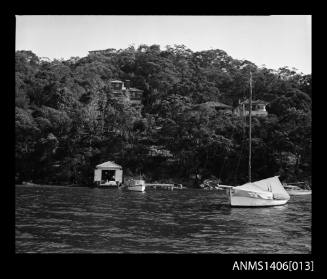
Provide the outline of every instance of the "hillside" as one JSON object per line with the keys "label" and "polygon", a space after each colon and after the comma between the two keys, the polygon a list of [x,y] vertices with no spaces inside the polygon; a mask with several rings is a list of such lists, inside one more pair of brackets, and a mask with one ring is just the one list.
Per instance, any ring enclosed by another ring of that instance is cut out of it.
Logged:
{"label": "hillside", "polygon": [[[16,182],[29,181],[50,184],[90,184],[93,180],[94,166],[109,159],[123,166],[125,175],[144,174],[147,181],[171,179],[188,180],[196,186],[194,177],[198,174],[201,178],[218,177],[225,183],[242,183],[247,181],[248,151],[247,121],[235,115],[220,113],[211,107],[199,105],[208,102],[219,102],[234,107],[249,95],[249,72],[253,75],[253,99],[268,101],[268,116],[253,118],[252,180],[279,174],[282,180],[302,180],[311,178],[311,75],[303,75],[286,67],[275,70],[257,66],[253,62],[234,59],[221,49],[194,52],[184,46],[167,47],[164,51],[156,45],[141,45],[136,49],[132,47],[118,50],[112,49],[91,52],[84,58],[73,57],[67,60],[52,60],[42,59],[30,51],[16,51],[15,127],[16,131]],[[143,90],[142,105],[140,110],[128,102],[118,102],[110,85],[111,80],[129,80],[132,87]]]}

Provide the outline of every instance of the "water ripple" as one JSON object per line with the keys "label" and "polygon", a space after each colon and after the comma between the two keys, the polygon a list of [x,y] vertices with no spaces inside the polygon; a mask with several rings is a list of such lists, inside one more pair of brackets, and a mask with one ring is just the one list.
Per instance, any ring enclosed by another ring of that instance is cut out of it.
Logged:
{"label": "water ripple", "polygon": [[116,189],[100,189],[57,187],[38,187],[16,186],[16,252],[21,253],[231,253],[311,253],[311,197],[293,197],[287,205],[268,208],[231,208],[227,203],[227,198],[224,193],[212,191],[191,190],[179,191],[151,191],[144,193],[123,192]]}

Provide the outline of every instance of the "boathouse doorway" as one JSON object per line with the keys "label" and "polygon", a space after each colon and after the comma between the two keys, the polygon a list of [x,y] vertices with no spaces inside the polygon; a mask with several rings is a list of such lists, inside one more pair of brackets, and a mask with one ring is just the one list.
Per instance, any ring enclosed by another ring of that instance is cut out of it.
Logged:
{"label": "boathouse doorway", "polygon": [[102,170],[101,179],[101,181],[115,181],[115,170]]}

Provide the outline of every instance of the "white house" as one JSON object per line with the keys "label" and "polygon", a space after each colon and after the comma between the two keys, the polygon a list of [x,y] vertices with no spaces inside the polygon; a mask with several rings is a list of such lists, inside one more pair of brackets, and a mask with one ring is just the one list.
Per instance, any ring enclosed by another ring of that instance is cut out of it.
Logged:
{"label": "white house", "polygon": [[142,100],[143,90],[138,89],[130,86],[130,80],[126,80],[125,82],[118,80],[111,80],[110,83],[112,89],[113,95],[114,93],[115,98],[119,99],[123,101],[127,101],[133,105],[138,106],[142,105]]}
{"label": "white house", "polygon": [[[260,100],[255,100],[253,101],[252,102],[252,109],[251,114],[254,116],[267,116],[268,114],[267,110],[266,109],[267,102]],[[249,114],[249,101],[248,99],[244,101],[239,103],[238,107],[234,110],[234,114],[238,115],[239,116],[245,116]]]}

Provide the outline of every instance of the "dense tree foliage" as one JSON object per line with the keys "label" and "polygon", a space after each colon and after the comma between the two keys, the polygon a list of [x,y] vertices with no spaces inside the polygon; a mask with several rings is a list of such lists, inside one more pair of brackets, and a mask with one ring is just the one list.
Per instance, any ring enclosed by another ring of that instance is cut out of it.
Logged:
{"label": "dense tree foliage", "polygon": [[[219,101],[234,107],[249,95],[249,72],[253,74],[253,98],[268,101],[268,117],[254,117],[252,129],[253,160],[252,164],[253,180],[280,174],[282,179],[309,179],[311,174],[311,75],[303,75],[286,67],[275,70],[257,66],[251,61],[234,59],[220,49],[194,52],[182,45],[168,46],[162,51],[158,45],[141,45],[136,49],[132,47],[118,50],[110,49],[94,52],[83,58],[73,57],[67,60],[55,60],[41,59],[30,51],[16,51],[15,127],[16,131],[16,181],[31,180],[37,182],[62,184],[67,183],[92,184],[94,165],[109,160],[115,161],[123,166],[125,174],[132,175],[144,174],[147,180],[169,179],[191,181],[213,177],[219,178],[225,183],[243,183],[247,181],[248,159],[248,120],[238,116],[219,112],[203,103],[210,101]],[[143,90],[142,111],[126,102],[119,102],[113,96],[109,81],[113,79],[130,80],[133,87]]]}

